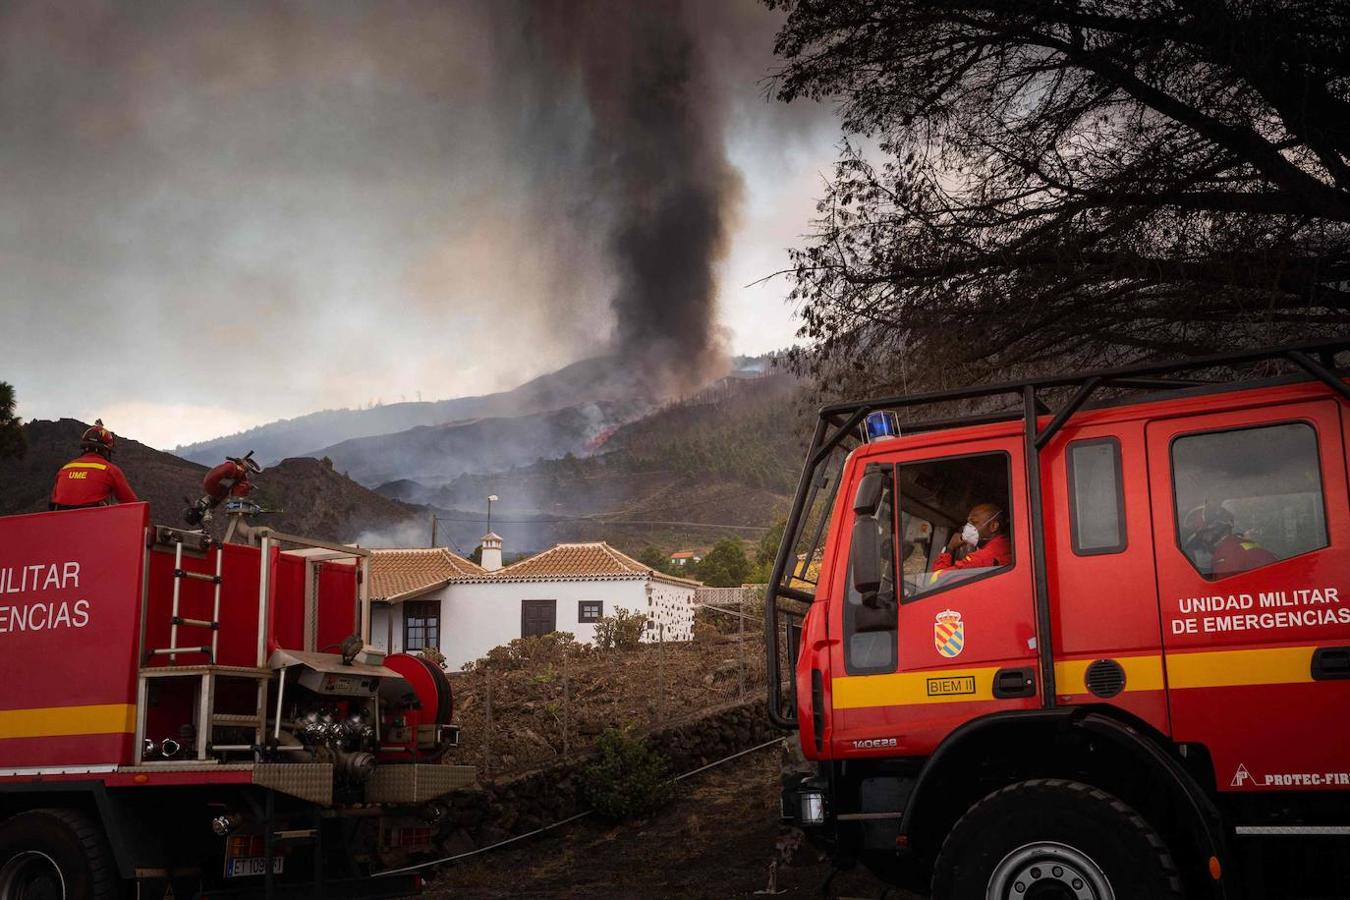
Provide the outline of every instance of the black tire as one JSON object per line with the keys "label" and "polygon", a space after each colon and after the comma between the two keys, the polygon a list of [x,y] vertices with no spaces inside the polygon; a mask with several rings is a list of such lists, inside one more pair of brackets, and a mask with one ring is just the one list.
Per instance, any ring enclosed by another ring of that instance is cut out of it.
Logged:
{"label": "black tire", "polygon": [[973,900],[980,897],[1013,900],[1035,896],[1127,900],[1166,900],[1185,896],[1177,867],[1160,837],[1142,817],[1120,800],[1092,786],[1067,780],[1039,779],[1012,784],[990,794],[966,811],[947,835],[934,866],[932,900]]}
{"label": "black tire", "polygon": [[101,829],[85,814],[68,809],[41,809],[20,813],[0,823],[0,900],[112,900],[119,895],[121,886],[111,852]]}

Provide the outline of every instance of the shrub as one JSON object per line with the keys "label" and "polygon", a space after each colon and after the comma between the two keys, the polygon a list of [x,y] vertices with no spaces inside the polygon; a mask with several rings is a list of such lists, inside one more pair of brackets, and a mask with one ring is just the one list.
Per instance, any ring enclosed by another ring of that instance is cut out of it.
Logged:
{"label": "shrub", "polygon": [[586,647],[575,642],[575,636],[569,632],[553,632],[546,634],[515,639],[506,644],[493,648],[482,658],[463,667],[466,672],[491,668],[499,670],[516,670],[539,664],[552,664],[560,662],[565,654],[574,658],[585,653]]}
{"label": "shrub", "polygon": [[720,640],[723,636],[723,631],[718,628],[716,623],[707,618],[696,615],[693,630],[693,639],[695,643],[705,643]]}
{"label": "shrub", "polygon": [[447,668],[446,656],[437,648],[432,646],[425,646],[419,652],[419,657],[433,663],[443,670]]}
{"label": "shrub", "polygon": [[668,780],[668,760],[643,739],[611,727],[599,736],[596,745],[596,758],[582,773],[582,788],[587,801],[597,814],[612,821],[619,821],[654,811],[670,801],[674,793],[674,784]]}
{"label": "shrub", "polygon": [[647,626],[647,616],[642,613],[636,613],[620,608],[614,615],[602,618],[595,624],[595,645],[599,650],[631,650],[639,647]]}

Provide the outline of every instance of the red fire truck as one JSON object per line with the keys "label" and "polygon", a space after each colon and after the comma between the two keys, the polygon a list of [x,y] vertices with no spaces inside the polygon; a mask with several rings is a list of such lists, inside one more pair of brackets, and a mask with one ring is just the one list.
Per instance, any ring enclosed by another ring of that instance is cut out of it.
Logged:
{"label": "red fire truck", "polygon": [[[946,898],[1106,898],[1350,896],[1345,864],[1350,844],[1350,591],[1347,386],[1335,360],[1350,344],[1333,342],[823,407],[767,593],[768,711],[774,724],[797,731],[807,767],[785,778],[783,816],[833,852],[840,865],[859,861],[891,880]],[[984,411],[940,421],[914,411],[955,401]]]}
{"label": "red fire truck", "polygon": [[0,517],[0,899],[268,895],[371,896],[407,894],[415,889],[415,875],[376,877],[430,847],[447,813],[443,796],[474,781],[473,768],[443,764],[454,739],[449,683],[439,668],[414,655],[384,655],[369,649],[368,550],[259,529],[254,545],[218,543],[203,532],[150,526],[147,504]]}

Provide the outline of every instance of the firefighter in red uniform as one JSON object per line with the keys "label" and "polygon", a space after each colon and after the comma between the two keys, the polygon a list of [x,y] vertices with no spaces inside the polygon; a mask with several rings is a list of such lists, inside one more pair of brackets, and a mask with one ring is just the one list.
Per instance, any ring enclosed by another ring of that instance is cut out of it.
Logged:
{"label": "firefighter in red uniform", "polygon": [[115,440],[113,433],[105,428],[100,418],[82,434],[80,445],[83,454],[65,465],[58,473],[49,503],[49,510],[75,509],[104,505],[113,498],[120,503],[136,502],[138,499],[120,468],[110,461]]}
{"label": "firefighter in red uniform", "polygon": [[929,584],[935,584],[946,574],[954,571],[995,568],[1008,565],[1012,560],[1011,543],[1003,527],[1003,511],[996,505],[982,502],[971,509],[962,530],[956,533],[934,564]]}
{"label": "firefighter in red uniform", "polygon": [[1207,574],[1218,577],[1236,574],[1278,561],[1277,557],[1258,543],[1234,530],[1234,516],[1223,504],[1211,501],[1190,511],[1182,525],[1188,533],[1184,548],[1194,563]]}

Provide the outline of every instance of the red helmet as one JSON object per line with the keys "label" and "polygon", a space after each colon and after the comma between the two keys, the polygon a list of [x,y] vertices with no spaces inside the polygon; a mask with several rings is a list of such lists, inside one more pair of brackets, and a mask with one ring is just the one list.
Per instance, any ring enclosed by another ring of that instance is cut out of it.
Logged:
{"label": "red helmet", "polygon": [[95,424],[86,430],[81,436],[80,447],[83,451],[100,453],[106,457],[111,457],[115,442],[115,435],[103,426],[101,419],[96,419]]}
{"label": "red helmet", "polygon": [[1183,520],[1183,529],[1192,532],[1197,532],[1203,530],[1216,530],[1231,531],[1235,523],[1233,514],[1223,503],[1209,499],[1205,504],[1191,509]]}

